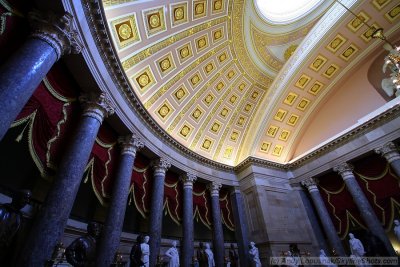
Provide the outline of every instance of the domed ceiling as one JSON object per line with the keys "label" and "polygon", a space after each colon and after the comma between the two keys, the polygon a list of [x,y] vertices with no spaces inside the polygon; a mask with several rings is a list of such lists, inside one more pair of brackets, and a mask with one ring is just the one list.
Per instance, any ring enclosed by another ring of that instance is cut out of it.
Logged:
{"label": "domed ceiling", "polygon": [[[306,120],[326,93],[353,62],[358,62],[365,56],[362,52],[371,42],[371,31],[337,4],[332,1],[316,1],[301,13],[288,18],[267,17],[259,10],[256,1],[244,0],[139,1],[127,0],[103,0],[103,6],[114,45],[133,92],[156,122],[173,138],[191,150],[205,157],[224,164],[235,166],[247,157],[252,156],[280,163],[288,162],[292,156],[297,139],[301,136]],[[341,0],[375,27],[384,27],[387,32],[399,27],[399,1],[383,0],[362,1]],[[291,1],[279,0],[282,5],[290,5]]]}

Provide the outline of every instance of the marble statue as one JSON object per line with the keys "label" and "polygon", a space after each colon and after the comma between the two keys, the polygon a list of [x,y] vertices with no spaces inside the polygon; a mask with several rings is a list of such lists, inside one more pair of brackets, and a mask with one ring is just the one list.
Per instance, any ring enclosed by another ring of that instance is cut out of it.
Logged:
{"label": "marble statue", "polygon": [[208,267],[208,263],[207,256],[205,252],[203,243],[201,241],[199,244],[199,249],[197,251],[197,259],[199,267]]}
{"label": "marble statue", "polygon": [[354,237],[355,236],[351,233],[349,233],[349,237],[350,237],[349,241],[350,251],[351,249],[351,254],[357,257],[362,257],[365,253],[364,247],[360,240]]}
{"label": "marble statue", "polygon": [[210,267],[214,267],[215,265],[214,256],[212,250],[210,249],[210,245],[211,244],[207,243],[205,245],[205,250],[204,250],[207,257],[207,261],[208,265],[206,266]]}
{"label": "marble statue", "polygon": [[22,222],[22,216],[21,209],[25,207],[30,202],[31,198],[31,192],[27,190],[22,190],[24,191],[17,192],[14,196],[11,203],[0,204],[0,263],[5,261],[9,254],[9,250],[12,243],[17,234],[20,229]]}
{"label": "marble statue", "polygon": [[320,249],[319,260],[320,258],[321,265],[326,266],[332,267],[336,267],[338,265],[333,264],[323,249]]}
{"label": "marble statue", "polygon": [[250,248],[249,253],[251,260],[251,266],[256,267],[260,267],[262,266],[261,263],[259,256],[259,252],[257,247],[256,247],[254,242],[250,242]]}
{"label": "marble statue", "polygon": [[96,258],[96,245],[99,239],[101,231],[101,224],[94,222],[90,222],[87,227],[87,234],[76,239],[66,248],[65,252],[66,258],[68,263],[75,267],[89,267],[95,266]]}
{"label": "marble statue", "polygon": [[176,247],[177,243],[178,242],[174,241],[172,243],[172,247],[168,249],[165,253],[165,255],[169,258],[169,262],[167,266],[170,267],[179,267],[179,255],[178,251]]}
{"label": "marble statue", "polygon": [[295,257],[290,250],[288,251],[287,252],[287,256],[285,258],[285,265],[288,267],[297,267],[299,265],[298,262],[298,257]]}
{"label": "marble statue", "polygon": [[394,220],[394,233],[398,241],[400,242],[400,224],[399,220],[395,219],[397,220]]}
{"label": "marble statue", "polygon": [[130,254],[130,267],[139,267],[143,265],[143,263],[141,260],[142,253],[141,252],[141,244],[143,241],[143,237],[140,233],[136,238],[136,242],[132,247]]}
{"label": "marble statue", "polygon": [[145,236],[143,239],[143,241],[140,246],[141,250],[141,260],[143,264],[142,266],[149,267],[149,260],[150,252],[150,248],[148,244],[150,238],[149,236]]}
{"label": "marble statue", "polygon": [[238,265],[238,254],[236,250],[235,249],[234,243],[230,245],[229,254],[230,266],[233,267],[237,267]]}

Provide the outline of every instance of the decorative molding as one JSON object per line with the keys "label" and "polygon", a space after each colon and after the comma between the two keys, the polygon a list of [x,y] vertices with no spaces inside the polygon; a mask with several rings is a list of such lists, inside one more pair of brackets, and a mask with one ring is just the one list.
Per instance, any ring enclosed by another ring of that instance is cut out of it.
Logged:
{"label": "decorative molding", "polygon": [[62,56],[68,54],[79,54],[84,46],[80,42],[77,37],[77,32],[72,28],[72,24],[73,16],[67,12],[60,17],[52,13],[43,14],[38,11],[30,11],[28,17],[33,29],[30,37],[42,40],[51,46],[55,51],[57,55],[57,61]]}

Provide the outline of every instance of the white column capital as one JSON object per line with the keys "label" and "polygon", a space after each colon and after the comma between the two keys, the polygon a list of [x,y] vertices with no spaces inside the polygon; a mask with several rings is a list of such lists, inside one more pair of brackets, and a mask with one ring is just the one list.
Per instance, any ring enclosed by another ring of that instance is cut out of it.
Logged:
{"label": "white column capital", "polygon": [[311,177],[301,181],[301,185],[302,185],[307,188],[310,193],[314,191],[319,191],[317,186],[317,182],[316,178]]}
{"label": "white column capital", "polygon": [[350,178],[354,178],[353,169],[355,168],[350,164],[345,162],[338,165],[333,168],[333,171],[339,173],[337,174],[341,175],[342,179],[345,180]]}
{"label": "white column capital", "polygon": [[387,143],[381,147],[374,150],[375,152],[376,153],[381,155],[390,163],[391,163],[397,160],[400,160],[400,155],[399,150],[393,142],[389,142]]}
{"label": "white column capital", "polygon": [[183,174],[180,178],[183,183],[183,187],[192,189],[193,187],[193,183],[197,180],[197,176],[195,174],[189,173]]}
{"label": "white column capital", "polygon": [[121,154],[129,154],[135,157],[137,151],[144,147],[144,145],[140,138],[135,135],[136,134],[130,134],[132,135],[123,136],[118,139],[118,141],[122,147]]}
{"label": "white column capital", "polygon": [[99,94],[93,93],[89,93],[83,94],[79,97],[79,101],[83,104],[84,111],[83,112],[83,116],[85,116],[92,117],[96,119],[101,123],[103,122],[104,118],[109,116],[113,114],[114,112],[114,106],[111,101],[105,93],[104,92]]}
{"label": "white column capital", "polygon": [[154,175],[158,174],[161,175],[165,176],[166,172],[171,166],[171,165],[170,161],[164,158],[160,158],[152,162],[152,166],[154,169]]}
{"label": "white column capital", "polygon": [[212,197],[215,196],[219,197],[219,190],[220,190],[222,186],[223,185],[219,182],[214,181],[210,183],[207,186],[208,190],[210,190],[210,193]]}

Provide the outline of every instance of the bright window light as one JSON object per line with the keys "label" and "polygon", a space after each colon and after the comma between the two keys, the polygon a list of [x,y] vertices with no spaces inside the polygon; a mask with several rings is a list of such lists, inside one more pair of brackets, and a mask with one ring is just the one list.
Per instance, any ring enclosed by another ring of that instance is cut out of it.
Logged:
{"label": "bright window light", "polygon": [[266,20],[276,23],[289,23],[301,18],[302,17],[312,10],[319,4],[324,0],[255,0],[256,7],[257,7]]}

